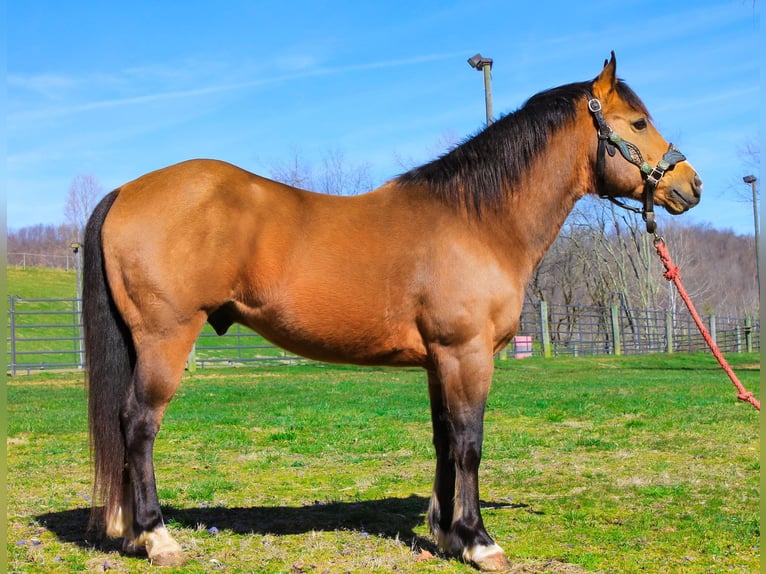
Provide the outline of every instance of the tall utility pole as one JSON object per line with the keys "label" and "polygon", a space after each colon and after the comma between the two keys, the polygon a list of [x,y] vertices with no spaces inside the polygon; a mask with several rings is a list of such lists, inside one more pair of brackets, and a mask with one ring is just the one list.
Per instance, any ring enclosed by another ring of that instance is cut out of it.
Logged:
{"label": "tall utility pole", "polygon": [[483,57],[478,53],[467,60],[471,67],[479,71],[483,71],[485,94],[486,120],[487,127],[493,123],[492,95],[491,90],[491,71],[493,60],[490,58]]}
{"label": "tall utility pole", "polygon": [[753,203],[754,226],[755,240],[756,271],[756,275],[759,297],[760,299],[760,273],[759,242],[759,226],[757,200],[757,178],[753,175],[748,175],[743,177],[743,181],[747,184],[750,184],[752,189]]}

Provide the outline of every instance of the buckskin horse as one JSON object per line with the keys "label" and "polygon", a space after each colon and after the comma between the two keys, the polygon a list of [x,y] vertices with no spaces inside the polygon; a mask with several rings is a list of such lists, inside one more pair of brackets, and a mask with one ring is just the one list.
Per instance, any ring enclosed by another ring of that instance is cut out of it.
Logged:
{"label": "buckskin horse", "polygon": [[595,80],[565,85],[534,95],[523,105],[436,160],[398,176],[369,193],[352,197],[327,196],[283,185],[219,161],[192,160],[149,173],[107,194],[94,211],[85,230],[83,306],[91,447],[95,474],[92,524],[111,537],[123,538],[126,552],[145,550],[153,564],[182,564],[183,551],[163,523],[154,474],[153,447],[165,410],[180,384],[186,360],[205,321],[221,335],[236,321],[291,352],[316,360],[364,365],[420,366],[427,374],[436,461],[435,481],[426,520],[442,551],[490,572],[510,567],[503,550],[487,533],[480,514],[478,474],[482,451],[484,409],[493,372],[493,354],[503,348],[517,331],[526,283],[578,199],[591,192],[616,201],[623,197],[641,201],[648,228],[652,229],[654,204],[678,215],[698,203],[703,183],[683,155],[657,132],[643,103],[617,75],[614,52]]}

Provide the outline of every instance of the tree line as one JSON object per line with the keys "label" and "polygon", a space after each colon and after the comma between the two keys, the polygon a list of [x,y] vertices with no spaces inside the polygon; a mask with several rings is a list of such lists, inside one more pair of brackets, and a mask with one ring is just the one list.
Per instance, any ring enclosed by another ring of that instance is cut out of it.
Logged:
{"label": "tree line", "polygon": [[[633,309],[662,309],[676,312],[683,304],[674,286],[663,276],[665,270],[656,251],[655,236],[648,234],[640,215],[625,211],[608,202],[594,198],[584,198],[575,209],[531,278],[527,291],[527,299],[571,306],[584,305],[603,306],[618,305]],[[756,275],[755,242],[753,235],[739,235],[730,230],[721,230],[705,225],[686,223],[684,219],[658,214],[658,230],[680,272],[682,280],[697,309],[702,313],[729,316],[758,315],[759,299]]]}
{"label": "tree line", "polygon": [[[632,309],[664,309],[674,311],[682,304],[674,288],[663,276],[663,268],[655,250],[654,237],[646,233],[640,216],[621,209],[608,202],[590,197],[580,201],[531,278],[526,293],[527,300],[574,307],[619,305]],[[680,272],[685,285],[699,311],[724,316],[757,315],[759,310],[754,237],[703,225],[686,223],[682,218],[658,215],[659,230]],[[77,175],[70,186],[64,212],[66,222],[58,225],[34,225],[7,232],[8,265],[22,265],[45,266],[72,267],[73,243],[79,243],[89,214],[103,195],[103,189],[92,175]],[[315,170],[297,154],[291,162],[272,165],[270,177],[291,185],[339,195],[355,195],[373,188],[369,165],[351,165],[338,150],[325,154],[320,169]]]}

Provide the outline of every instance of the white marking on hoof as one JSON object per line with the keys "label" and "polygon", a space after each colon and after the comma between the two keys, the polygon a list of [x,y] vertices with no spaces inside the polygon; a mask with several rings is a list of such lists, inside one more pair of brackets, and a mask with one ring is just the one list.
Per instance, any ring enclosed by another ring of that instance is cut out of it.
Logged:
{"label": "white marking on hoof", "polygon": [[469,548],[464,549],[462,556],[464,560],[477,566],[480,570],[490,572],[502,572],[510,570],[511,565],[500,546],[495,543],[489,546],[479,545]]}

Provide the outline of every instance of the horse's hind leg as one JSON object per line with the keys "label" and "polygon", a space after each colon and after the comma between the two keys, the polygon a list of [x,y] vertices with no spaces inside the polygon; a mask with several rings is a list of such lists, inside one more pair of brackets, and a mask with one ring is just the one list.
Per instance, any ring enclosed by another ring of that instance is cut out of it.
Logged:
{"label": "horse's hind leg", "polygon": [[142,338],[136,348],[137,358],[136,369],[121,411],[121,423],[125,442],[126,456],[126,491],[122,506],[123,521],[132,520],[131,528],[124,533],[125,549],[134,552],[145,548],[150,560],[157,565],[177,565],[184,562],[181,547],[172,537],[164,525],[156,487],[153,459],[153,447],[164,413],[180,382],[188,354],[201,326],[194,324],[178,330],[169,339],[166,333],[163,337],[149,336]]}

